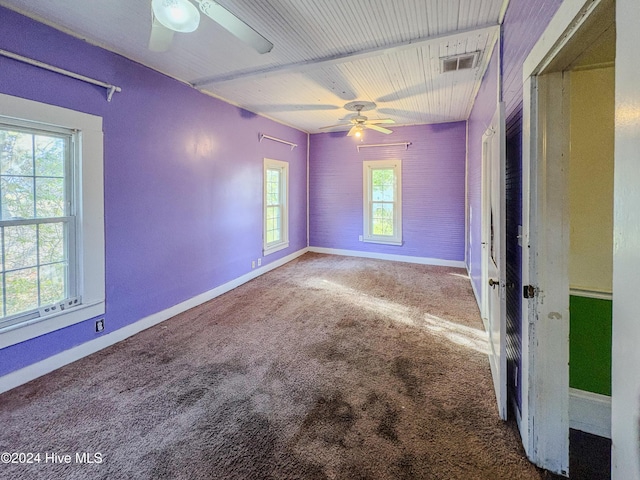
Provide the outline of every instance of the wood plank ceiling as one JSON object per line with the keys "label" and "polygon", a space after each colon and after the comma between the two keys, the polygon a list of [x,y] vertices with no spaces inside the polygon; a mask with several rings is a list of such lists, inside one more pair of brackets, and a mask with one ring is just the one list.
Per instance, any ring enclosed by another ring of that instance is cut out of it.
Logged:
{"label": "wood plank ceiling", "polygon": [[[147,49],[151,25],[151,0],[0,0],[0,4],[125,56],[246,109],[311,133],[321,132],[320,127],[337,123],[352,114],[342,106],[353,100],[373,101],[379,108],[365,114],[370,118],[392,118],[398,124],[440,123],[467,119],[493,47],[499,36],[499,19],[509,0],[221,0],[217,1],[272,42],[275,47],[262,56],[204,15],[198,29],[192,33],[176,33],[170,51],[159,53]],[[441,57],[479,52],[475,68],[453,72],[441,73]]]}

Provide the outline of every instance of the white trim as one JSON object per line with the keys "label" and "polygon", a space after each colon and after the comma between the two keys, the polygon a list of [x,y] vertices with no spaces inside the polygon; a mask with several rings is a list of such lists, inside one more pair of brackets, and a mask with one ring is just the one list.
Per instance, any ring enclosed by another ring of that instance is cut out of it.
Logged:
{"label": "white trim", "polygon": [[570,388],[569,391],[569,416],[570,428],[578,430],[611,439],[611,397],[591,392]]}
{"label": "white trim", "polygon": [[217,287],[164,310],[151,315],[115,331],[107,334],[23,368],[0,377],[0,394],[28,382],[112,345],[188,310],[204,303],[232,290],[246,283],[307,253],[308,249],[304,248],[300,250],[248,273]]}
{"label": "white trim", "polygon": [[452,267],[466,269],[465,261],[459,261],[447,260],[424,257],[409,256],[394,254],[385,254],[370,252],[350,250],[319,247],[308,247],[309,252],[333,255],[350,256],[364,258],[368,258],[393,261],[420,264],[427,265]]}
{"label": "white trim", "polygon": [[310,135],[311,134],[307,133],[307,138],[306,161],[306,246],[308,247],[310,243],[310,205],[309,201],[310,197],[309,191],[310,179],[310,172],[309,168],[310,164]]}
{"label": "white trim", "polygon": [[640,147],[640,94],[638,88],[640,65],[638,61],[638,46],[640,42],[640,11],[637,0],[617,0],[615,4],[616,34],[615,100],[616,104],[615,116],[614,219],[613,289],[615,297],[613,304],[612,357],[612,480],[638,479],[640,475],[640,440],[639,436],[640,410],[640,351],[638,347],[640,336],[640,323],[637,318],[640,307],[640,296],[637,289],[637,281],[640,268],[640,229],[640,170],[638,166]]}
{"label": "white trim", "polygon": [[[535,77],[525,80],[523,87],[522,140],[522,245],[521,251],[522,261],[521,281],[523,285],[532,285],[535,278],[534,270],[537,264],[537,259],[535,255],[530,255],[529,246],[537,241],[536,229],[530,230],[530,217],[531,205],[534,204],[537,191],[537,179],[533,173],[531,165],[532,147],[531,141],[537,134],[537,124],[531,121],[537,114],[536,104],[533,100],[536,94]],[[530,427],[529,396],[529,346],[531,342],[530,332],[533,324],[533,309],[530,305],[535,300],[531,299],[523,299],[521,306],[522,338],[520,393],[521,403],[520,408],[521,418],[518,424],[524,450],[529,455],[533,441],[533,433]]]}
{"label": "white trim", "polygon": [[601,0],[564,0],[559,7],[549,24],[528,55],[523,64],[523,81],[543,71],[573,36],[588,17],[600,4]]}
{"label": "white trim", "polygon": [[521,432],[524,427],[523,422],[523,417],[519,407],[517,404],[517,401],[514,395],[510,399],[512,410],[510,410],[514,413],[517,426],[518,426],[518,430]]}
{"label": "white trim", "polygon": [[472,277],[469,270],[470,266],[469,243],[470,222],[469,209],[470,206],[469,201],[469,187],[468,183],[469,179],[469,158],[468,154],[469,150],[469,122],[465,121],[465,141],[466,145],[465,152],[465,245],[464,262],[470,278]]}
{"label": "white trim", "polygon": [[503,4],[500,11],[499,16],[499,24],[502,25],[504,21],[504,18],[506,14],[509,4],[510,0],[503,0]]}
{"label": "white trim", "polygon": [[77,206],[76,226],[78,290],[76,295],[82,298],[83,307],[76,307],[61,315],[41,317],[27,322],[6,327],[0,330],[0,349],[89,319],[105,313],[105,259],[104,214],[103,145],[102,117],[84,113],[65,108],[3,94],[0,94],[0,111],[4,117],[70,129],[79,131],[76,148],[80,151],[79,177],[77,181],[75,194],[80,196]]}
{"label": "white trim", "polygon": [[570,295],[580,297],[597,299],[613,301],[613,294],[610,292],[605,292],[576,288],[570,288]]}
{"label": "white trim", "polygon": [[[472,281],[470,281],[471,286],[477,303],[478,304],[479,312],[481,309],[481,303],[480,296],[477,290],[475,283]],[[465,263],[465,267],[467,271],[467,274],[471,280],[471,272],[469,267]]]}

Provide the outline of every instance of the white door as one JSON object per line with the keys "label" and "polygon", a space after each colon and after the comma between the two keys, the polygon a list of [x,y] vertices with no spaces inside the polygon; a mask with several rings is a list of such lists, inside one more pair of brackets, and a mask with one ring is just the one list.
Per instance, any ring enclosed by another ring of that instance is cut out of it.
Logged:
{"label": "white door", "polygon": [[483,219],[482,264],[483,268],[482,307],[483,320],[489,339],[489,358],[500,418],[507,420],[507,375],[506,352],[506,307],[505,274],[506,255],[505,246],[505,150],[504,105],[500,103],[490,126],[483,137]]}

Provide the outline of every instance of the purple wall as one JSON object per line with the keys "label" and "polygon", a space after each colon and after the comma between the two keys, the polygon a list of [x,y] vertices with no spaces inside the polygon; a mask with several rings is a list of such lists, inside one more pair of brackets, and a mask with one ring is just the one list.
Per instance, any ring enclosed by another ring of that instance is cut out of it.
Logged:
{"label": "purple wall", "polygon": [[[105,89],[0,57],[0,92],[102,116],[104,121],[105,220],[106,242],[106,333],[110,332],[179,303],[251,271],[251,262],[262,255],[262,181],[263,157],[288,161],[290,165],[290,248],[264,258],[265,264],[306,247],[306,134],[258,116],[205,95],[181,83],[124,58],[57,31],[1,7],[0,48],[33,58],[120,86],[123,90],[107,103]],[[95,338],[93,322],[87,321],[0,351],[0,376]],[[269,141],[257,142],[260,131],[301,145],[291,152],[288,146]]]}
{"label": "purple wall", "polygon": [[[310,200],[310,246],[460,261],[464,261],[464,233],[466,122],[393,128],[394,134],[389,136],[372,131],[366,131],[363,144],[391,143],[408,141],[413,144],[406,150],[400,146],[357,149],[357,140],[342,133],[326,133],[310,135]],[[402,159],[403,227],[403,246],[394,246],[360,242],[357,237],[363,234],[363,160],[397,159]]]}
{"label": "purple wall", "polygon": [[467,160],[468,164],[467,189],[470,226],[469,224],[469,252],[467,258],[471,279],[479,296],[482,294],[481,275],[482,207],[482,147],[483,135],[491,123],[498,104],[498,48],[496,47],[493,53],[474,103],[468,122],[468,147]]}

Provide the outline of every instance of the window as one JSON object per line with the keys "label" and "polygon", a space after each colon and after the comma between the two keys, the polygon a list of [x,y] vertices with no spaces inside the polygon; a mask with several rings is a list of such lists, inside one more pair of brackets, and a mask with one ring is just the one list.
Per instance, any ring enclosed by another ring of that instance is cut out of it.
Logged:
{"label": "window", "polygon": [[104,314],[104,233],[102,159],[102,120],[98,117],[5,95],[0,95],[0,182],[0,348],[23,341],[96,316]]}
{"label": "window", "polygon": [[363,182],[364,230],[363,241],[396,245],[402,245],[401,180],[401,160],[392,160],[388,161],[363,161]]}
{"label": "window", "polygon": [[288,163],[269,159],[264,159],[264,221],[263,246],[264,256],[288,247],[289,243],[288,238]]}
{"label": "window", "polygon": [[76,302],[74,277],[75,242],[70,241],[75,235],[75,202],[72,194],[74,135],[71,131],[50,128],[45,130],[29,126],[0,122],[0,245],[2,253],[0,271],[0,322],[18,321],[21,317],[41,308],[55,308],[54,304]]}

